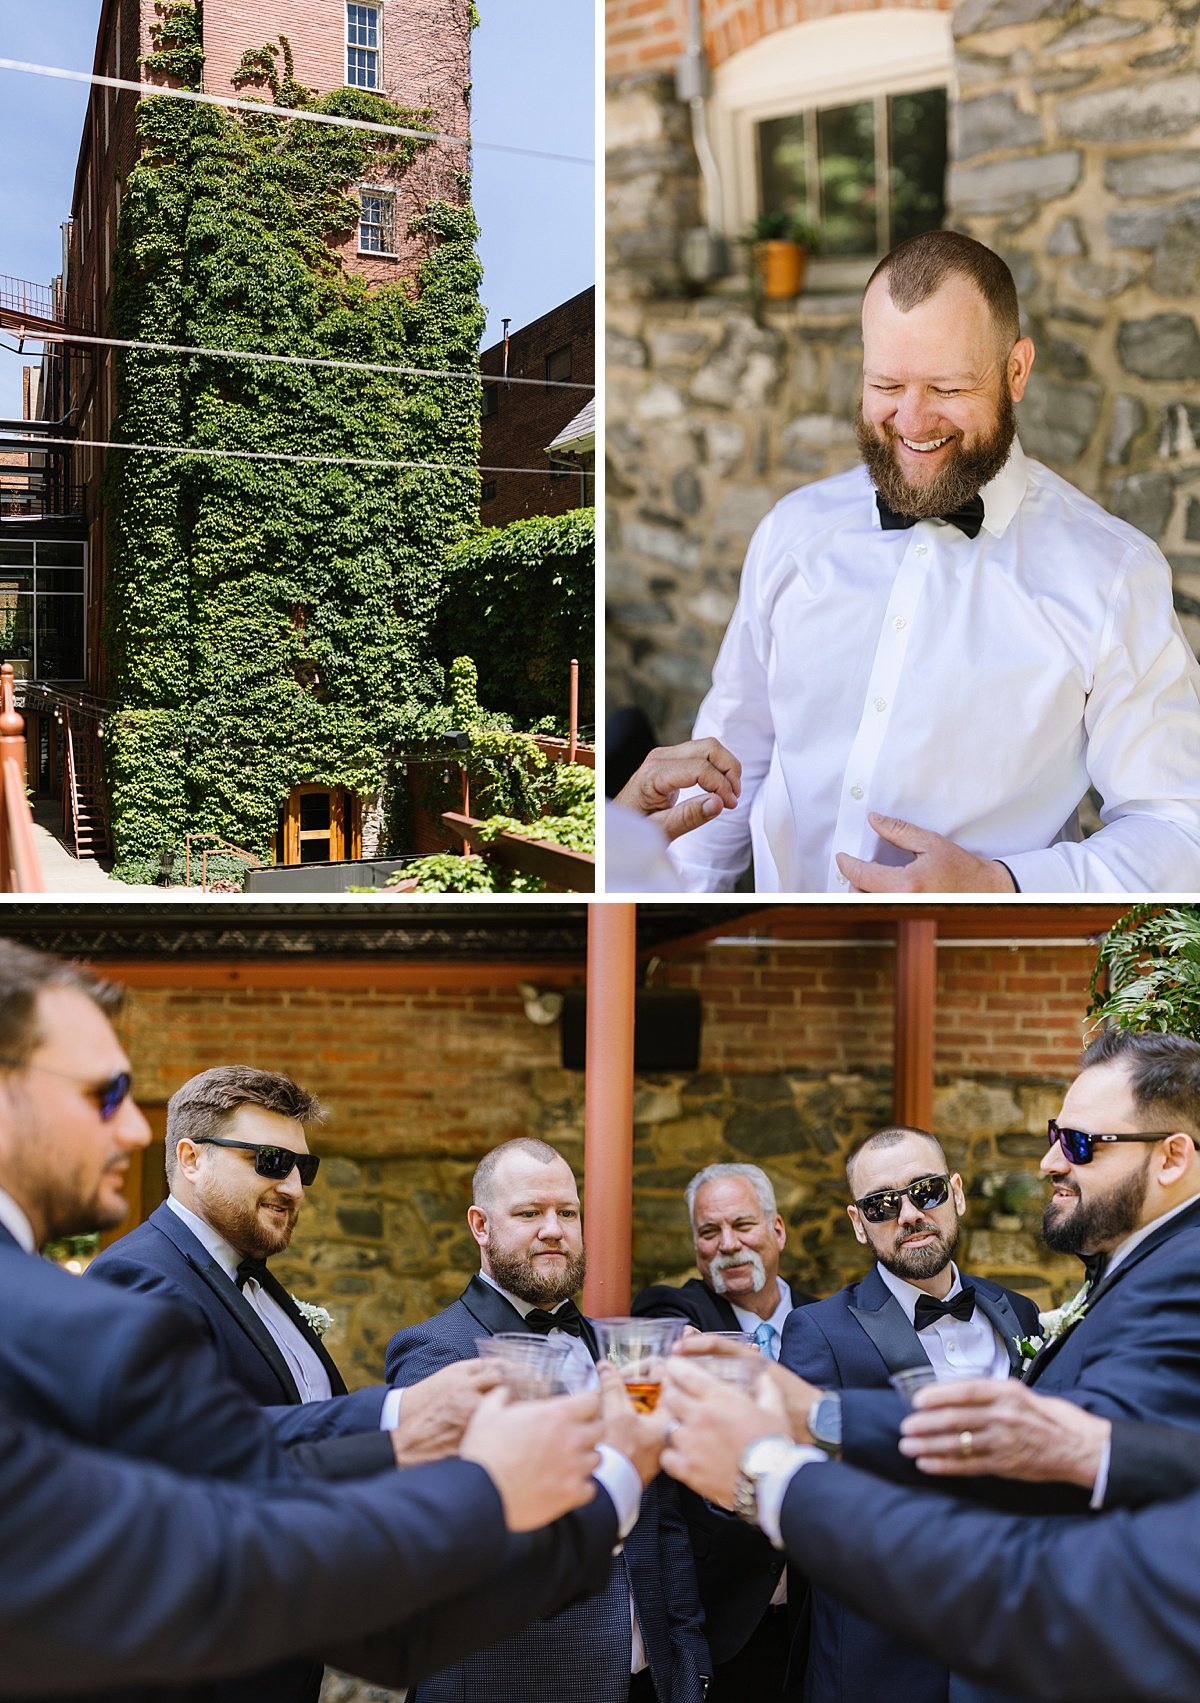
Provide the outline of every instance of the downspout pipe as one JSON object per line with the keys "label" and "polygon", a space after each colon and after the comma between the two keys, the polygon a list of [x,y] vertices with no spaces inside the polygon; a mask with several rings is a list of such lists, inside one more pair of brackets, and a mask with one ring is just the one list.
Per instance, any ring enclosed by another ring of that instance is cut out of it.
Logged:
{"label": "downspout pipe", "polygon": [[707,98],[711,88],[711,75],[703,45],[700,0],[688,0],[686,50],[676,65],[676,96],[689,107],[693,142],[703,181],[707,226],[684,233],[682,258],[684,274],[690,282],[701,283],[728,273],[728,254],[724,228],[724,207],[722,186],[708,131]]}

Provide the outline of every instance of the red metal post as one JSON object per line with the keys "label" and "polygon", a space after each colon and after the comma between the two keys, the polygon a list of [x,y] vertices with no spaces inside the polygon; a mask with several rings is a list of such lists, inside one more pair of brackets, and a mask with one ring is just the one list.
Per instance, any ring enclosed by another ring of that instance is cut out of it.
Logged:
{"label": "red metal post", "polygon": [[636,978],[636,907],[629,904],[594,904],[589,907],[588,929],[584,1199],[588,1268],[583,1310],[591,1316],[623,1316],[629,1311],[632,1238],[633,1076],[634,1010]]}
{"label": "red metal post", "polygon": [[572,659],[570,666],[569,735],[567,761],[573,763],[575,759],[578,740],[578,706],[579,664],[577,659]]}
{"label": "red metal post", "polygon": [[937,953],[937,922],[932,919],[911,919],[897,922],[894,1004],[894,1117],[897,1124],[932,1130],[934,1101]]}

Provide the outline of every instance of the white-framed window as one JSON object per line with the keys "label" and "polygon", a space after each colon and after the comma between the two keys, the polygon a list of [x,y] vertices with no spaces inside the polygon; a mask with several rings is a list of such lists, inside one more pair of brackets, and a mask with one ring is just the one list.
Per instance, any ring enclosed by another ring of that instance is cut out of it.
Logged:
{"label": "white-framed window", "polygon": [[359,253],[392,256],[396,254],[396,195],[372,185],[360,188]]}
{"label": "white-framed window", "polygon": [[348,3],[346,7],[346,82],[348,86],[370,89],[381,88],[380,65],[380,6],[374,5]]}
{"label": "white-framed window", "polygon": [[947,106],[955,88],[952,24],[948,12],[895,9],[819,19],[772,33],[716,68],[711,99],[712,135],[724,199],[721,222],[728,237],[744,236],[759,214],[786,213],[816,228],[820,246],[809,276],[820,288],[856,287],[864,282],[878,257],[905,237],[941,224],[944,210]]}

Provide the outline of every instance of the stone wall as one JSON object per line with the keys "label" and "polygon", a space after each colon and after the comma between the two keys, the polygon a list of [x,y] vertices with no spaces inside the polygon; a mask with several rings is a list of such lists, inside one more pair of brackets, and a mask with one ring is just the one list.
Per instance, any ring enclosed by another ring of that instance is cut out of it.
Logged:
{"label": "stone wall", "polygon": [[[557,1027],[531,1024],[515,987],[456,985],[447,974],[425,989],[321,987],[317,963],[307,991],[133,989],[122,1023],[142,1103],[160,1107],[184,1078],[216,1063],[245,1062],[289,1073],[324,1100],[329,1120],[310,1142],[324,1159],[291,1249],[274,1266],[293,1293],[334,1313],[331,1349],[352,1386],[378,1380],[388,1338],[455,1299],[478,1260],[465,1220],[473,1168],[485,1150],[515,1135],[534,1134],[558,1147],[582,1177],[584,1100],[583,1073],[561,1068]],[[809,1288],[826,1293],[855,1277],[863,1263],[844,1214],[842,1157],[851,1141],[890,1120],[894,952],[880,943],[709,947],[663,961],[655,986],[699,989],[704,1012],[698,1071],[638,1080],[636,1093],[634,1284],[686,1275],[693,1256],[681,1191],[695,1170],[718,1159],[752,1159],[776,1179],[794,1260]],[[975,1267],[1046,1299],[1071,1287],[1075,1262],[1044,1257],[1036,1233],[1044,1190],[1036,1186],[1013,1227],[996,1231],[981,1191],[986,1176],[1032,1175],[1079,1050],[1093,948],[996,944],[939,949],[937,1048],[937,1125],[972,1194],[970,1258]]]}
{"label": "stone wall", "polygon": [[[1018,420],[1026,449],[1161,543],[1174,569],[1177,605],[1192,642],[1200,641],[1200,337],[1194,305],[1200,277],[1200,61],[1195,8],[1136,0],[1116,10],[1054,0],[961,0],[954,13],[959,100],[952,110],[948,222],[997,248],[1012,265],[1039,358]],[[856,299],[807,295],[756,320],[746,295],[684,296],[678,265],[678,235],[693,222],[699,183],[684,114],[665,75],[614,79],[609,91],[608,550],[610,704],[642,704],[664,741],[686,736],[736,593],[741,558],[753,527],[784,490],[854,464],[852,418],[860,357]]]}

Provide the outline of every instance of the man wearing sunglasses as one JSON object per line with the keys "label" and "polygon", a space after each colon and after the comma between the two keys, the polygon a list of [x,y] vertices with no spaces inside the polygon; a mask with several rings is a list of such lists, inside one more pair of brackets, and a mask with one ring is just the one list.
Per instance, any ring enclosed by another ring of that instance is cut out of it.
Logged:
{"label": "man wearing sunglasses", "polygon": [[[891,1375],[910,1368],[931,1367],[944,1377],[972,1372],[987,1379],[1006,1379],[1021,1366],[1016,1340],[1037,1330],[1037,1311],[1030,1300],[985,1279],[960,1273],[954,1262],[965,1201],[960,1175],[950,1173],[941,1145],[928,1132],[903,1127],[880,1130],[852,1149],[847,1161],[848,1213],[856,1239],[874,1255],[876,1262],[864,1278],[825,1300],[794,1310],[784,1329],[780,1362],[819,1390],[808,1421],[818,1442],[832,1452],[841,1445],[842,1390],[888,1390]],[[944,1703],[948,1679],[942,1664],[876,1628],[826,1592],[811,1591],[807,1639],[802,1626],[793,1646],[793,1672],[806,1660],[805,1703],[840,1703],[868,1695],[882,1673],[905,1703]]]}

